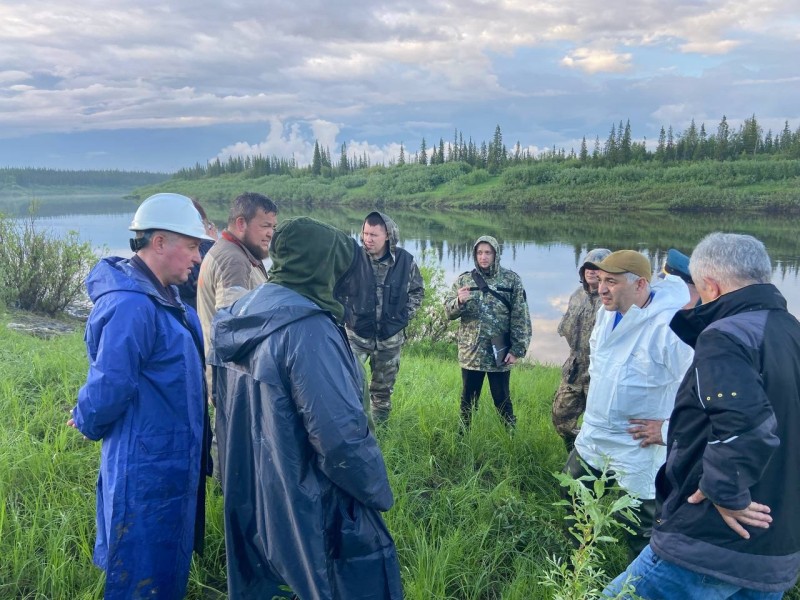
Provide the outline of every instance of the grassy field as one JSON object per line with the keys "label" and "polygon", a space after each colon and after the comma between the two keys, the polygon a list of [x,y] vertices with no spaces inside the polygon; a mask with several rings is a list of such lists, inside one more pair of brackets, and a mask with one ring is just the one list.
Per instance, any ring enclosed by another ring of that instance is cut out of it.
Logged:
{"label": "grassy field", "polygon": [[[512,374],[512,395],[520,422],[511,436],[498,420],[486,390],[470,433],[458,434],[459,371],[453,357],[435,358],[410,351],[403,358],[391,420],[379,434],[397,502],[386,517],[399,551],[406,597],[411,600],[450,599],[550,599],[554,593],[540,584],[550,556],[567,556],[569,545],[563,533],[563,510],[552,505],[558,498],[558,485],[551,473],[560,469],[565,459],[564,447],[549,423],[550,400],[558,381],[558,369],[526,365]],[[100,445],[86,441],[64,424],[86,372],[86,361],[80,332],[46,342],[7,330],[0,316],[0,500],[0,599],[90,600],[102,598],[103,576],[90,562],[94,537],[94,493]],[[193,564],[188,598],[196,599],[225,598],[221,497],[210,482],[206,555]],[[604,567],[612,576],[625,566],[623,545],[608,547]]]}

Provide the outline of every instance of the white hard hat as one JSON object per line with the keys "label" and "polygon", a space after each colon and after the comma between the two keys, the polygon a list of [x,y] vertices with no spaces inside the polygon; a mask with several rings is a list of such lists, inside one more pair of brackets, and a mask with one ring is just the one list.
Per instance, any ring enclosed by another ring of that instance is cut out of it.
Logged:
{"label": "white hard hat", "polygon": [[194,238],[205,240],[214,240],[206,232],[202,218],[190,198],[179,194],[171,193],[158,193],[147,198],[138,208],[129,227],[131,231],[161,230],[173,232]]}

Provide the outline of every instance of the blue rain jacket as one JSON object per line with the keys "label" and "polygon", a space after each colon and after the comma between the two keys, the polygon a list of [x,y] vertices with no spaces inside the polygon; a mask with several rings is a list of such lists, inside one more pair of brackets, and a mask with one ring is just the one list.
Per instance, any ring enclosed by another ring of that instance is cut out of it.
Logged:
{"label": "blue rain jacket", "polygon": [[202,521],[196,533],[196,516],[203,521],[204,481],[201,475],[206,408],[202,355],[202,332],[195,312],[164,303],[151,282],[124,259],[114,257],[101,260],[90,273],[85,284],[94,305],[86,327],[85,338],[90,365],[86,382],[79,393],[73,415],[77,428],[89,439],[102,441],[101,465],[97,485],[97,534],[93,562],[106,571],[105,599],[157,598],[161,600],[181,599],[185,596],[195,535],[202,543]]}
{"label": "blue rain jacket", "polygon": [[217,314],[210,362],[214,367],[217,403],[216,430],[222,467],[229,598],[245,600],[292,596],[280,586],[287,586],[303,600],[392,600],[402,598],[399,564],[392,539],[379,513],[392,507],[393,498],[381,452],[369,429],[362,405],[363,371],[350,349],[344,330],[336,325],[329,312],[289,288],[266,283]]}

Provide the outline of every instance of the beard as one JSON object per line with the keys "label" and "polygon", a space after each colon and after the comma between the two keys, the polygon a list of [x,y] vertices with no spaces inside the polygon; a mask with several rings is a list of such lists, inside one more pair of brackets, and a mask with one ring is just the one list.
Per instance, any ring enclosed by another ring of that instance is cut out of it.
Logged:
{"label": "beard", "polygon": [[241,241],[242,245],[256,258],[262,261],[269,257],[269,250],[261,247],[260,245],[254,244],[245,239]]}

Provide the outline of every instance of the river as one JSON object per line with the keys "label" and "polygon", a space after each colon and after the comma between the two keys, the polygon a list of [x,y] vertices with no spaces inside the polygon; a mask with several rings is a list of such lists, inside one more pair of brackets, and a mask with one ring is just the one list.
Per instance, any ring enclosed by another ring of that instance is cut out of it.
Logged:
{"label": "river", "polygon": [[[471,248],[476,238],[485,234],[494,235],[501,243],[501,264],[519,273],[527,291],[534,332],[529,357],[539,363],[560,364],[567,357],[567,344],[555,332],[570,295],[578,286],[577,265],[587,250],[598,246],[612,249],[633,248],[649,256],[654,269],[660,266],[668,249],[674,247],[688,254],[704,235],[713,231],[749,233],[765,242],[773,262],[773,281],[786,298],[791,312],[800,316],[800,236],[797,219],[736,213],[684,214],[627,211],[610,213],[490,212],[431,209],[386,210],[396,221],[400,229],[401,245],[421,260],[442,267],[448,285],[462,272],[472,268]],[[81,239],[90,242],[101,254],[130,255],[127,229],[136,208],[131,202],[114,195],[87,200],[84,196],[43,203],[36,224],[59,235],[75,230]],[[346,207],[281,206],[279,218],[304,214],[329,223],[354,236],[358,234],[363,218],[368,211]],[[225,206],[206,206],[208,213],[218,225],[224,226],[226,210]]]}

